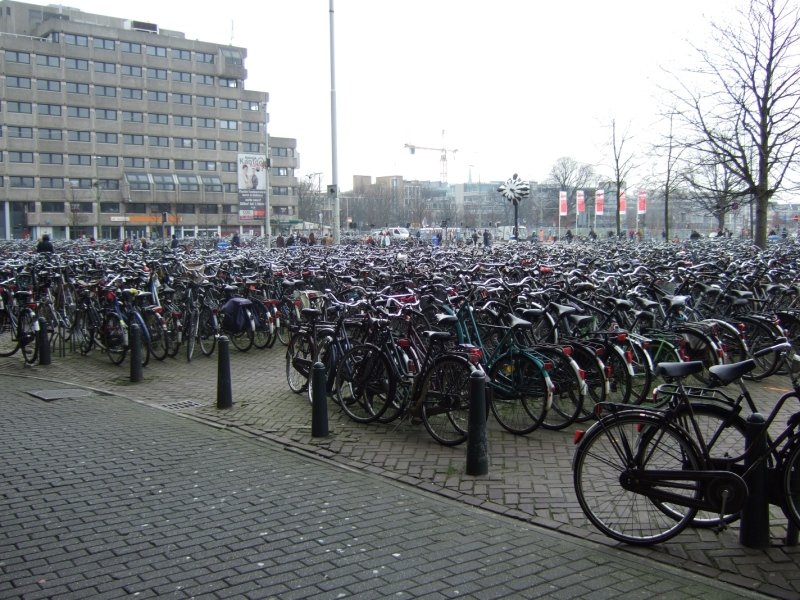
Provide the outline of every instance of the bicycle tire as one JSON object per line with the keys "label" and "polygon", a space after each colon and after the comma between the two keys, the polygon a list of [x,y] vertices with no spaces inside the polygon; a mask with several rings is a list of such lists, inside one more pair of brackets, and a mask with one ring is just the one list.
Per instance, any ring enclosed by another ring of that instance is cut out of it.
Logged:
{"label": "bicycle tire", "polygon": [[112,363],[119,366],[124,360],[128,351],[128,347],[125,339],[127,336],[119,317],[111,312],[105,315],[101,328],[102,344],[107,354]]}
{"label": "bicycle tire", "polygon": [[704,385],[710,385],[711,381],[708,372],[708,368],[721,363],[721,359],[715,342],[707,335],[700,330],[694,329],[689,326],[676,327],[674,331],[685,340],[680,350],[683,361],[699,361],[703,363],[704,367],[703,371],[693,374],[692,378]]}
{"label": "bicycle tire", "polygon": [[[672,470],[683,473],[688,469],[698,470],[701,463],[696,450],[689,439],[679,430],[665,424],[661,417],[636,411],[627,411],[604,419],[591,427],[583,436],[577,447],[573,463],[573,484],[580,506],[590,522],[609,538],[633,545],[650,545],[666,541],[683,531],[692,521],[697,511],[693,508],[676,506],[675,515],[665,514],[663,502],[654,502],[646,494],[624,489],[621,479],[631,468],[661,470]],[[684,495],[689,499],[699,499],[702,493],[700,486],[681,481],[675,486],[663,485],[666,491]],[[642,437],[642,430],[651,434],[645,441]]]}
{"label": "bicycle tire", "polygon": [[212,309],[207,306],[202,306],[197,314],[198,322],[195,331],[195,339],[203,355],[207,357],[212,356],[216,348],[218,337],[218,324],[216,315]]}
{"label": "bicycle tire", "polygon": [[794,523],[795,527],[800,528],[800,444],[796,439],[792,442],[794,446],[787,454],[781,466],[781,477],[784,512],[789,519]]}
{"label": "bicycle tire", "polygon": [[257,349],[266,349],[269,345],[273,334],[270,330],[270,315],[266,306],[259,300],[253,300],[252,312],[255,323],[255,328],[253,344]]}
{"label": "bicycle tire", "polygon": [[155,359],[161,361],[167,358],[169,352],[167,334],[167,328],[163,318],[153,311],[148,311],[143,314],[143,319],[148,331],[150,342],[150,352]]}
{"label": "bicycle tire", "polygon": [[305,390],[307,385],[313,363],[315,346],[310,334],[306,332],[299,332],[293,335],[287,347],[286,354],[286,374],[289,387],[292,391],[299,394]]}
{"label": "bicycle tire", "polygon": [[583,422],[594,417],[594,408],[597,404],[606,401],[607,381],[605,371],[605,365],[593,350],[580,344],[570,342],[573,352],[572,356],[583,372],[586,389],[586,394],[583,400],[581,412],[576,419],[577,422]]}
{"label": "bicycle tire", "polygon": [[629,338],[626,342],[628,350],[631,354],[631,365],[633,372],[631,384],[631,395],[629,401],[634,404],[640,404],[644,402],[648,399],[654,381],[653,365],[649,355],[643,347],[638,341]]}
{"label": "bicycle tire", "polygon": [[183,325],[179,316],[167,309],[167,315],[164,317],[166,332],[165,331],[167,351],[167,357],[174,358],[179,353],[183,335],[182,330]]}
{"label": "bicycle tire", "polygon": [[337,402],[344,413],[352,420],[359,423],[370,423],[379,419],[388,408],[394,397],[396,384],[389,360],[379,348],[371,344],[360,344],[353,347],[342,356],[337,367],[334,388]]}
{"label": "bicycle tire", "polygon": [[444,446],[453,446],[466,442],[468,434],[470,399],[470,377],[474,369],[465,358],[451,355],[444,355],[437,358],[425,374],[420,388],[421,408],[421,416],[424,426],[433,439]]}
{"label": "bicycle tire", "polygon": [[23,310],[19,317],[19,332],[20,330],[19,348],[23,356],[24,360],[27,364],[33,364],[36,360],[38,356],[38,338],[37,334],[40,326],[35,314],[28,310]]}
{"label": "bicycle tire", "polygon": [[185,317],[184,326],[186,331],[185,335],[186,349],[186,358],[187,362],[192,362],[198,337],[199,315],[199,310],[193,309],[187,313]]}
{"label": "bicycle tire", "polygon": [[633,384],[633,378],[630,372],[623,350],[616,346],[607,346],[607,352],[605,356],[605,360],[606,372],[609,385],[607,396],[608,401],[616,403],[626,404],[630,402],[632,396]]}
{"label": "bicycle tire", "polygon": [[745,379],[757,381],[762,380],[774,373],[778,368],[780,357],[778,353],[771,353],[758,357],[753,356],[757,351],[774,345],[777,336],[774,330],[764,322],[758,319],[745,317],[739,317],[745,328],[745,336],[750,355],[756,363],[755,368],[744,376]]}
{"label": "bicycle tire", "polygon": [[17,333],[17,324],[7,309],[3,309],[0,313],[0,357],[9,357],[15,354],[19,349],[19,339]]}
{"label": "bicycle tire", "polygon": [[542,423],[543,429],[558,430],[566,428],[577,420],[583,409],[585,386],[578,364],[568,356],[565,355],[561,349],[553,347],[537,347],[535,351],[544,356],[553,364],[553,368],[547,371],[554,386],[552,404]]}
{"label": "bicycle tire", "polygon": [[503,428],[516,435],[529,434],[541,425],[552,402],[552,384],[542,364],[525,353],[506,353],[495,361],[491,368],[489,376],[490,404],[492,413]]}
{"label": "bicycle tire", "polygon": [[[328,383],[329,377],[335,377],[335,373],[331,373],[333,357],[333,351],[331,347],[333,340],[333,332],[329,330],[329,335],[318,337],[316,344],[316,355],[312,363],[312,366],[318,362],[322,364],[324,368],[325,377],[324,377],[326,393],[325,394],[327,397],[328,391]],[[309,403],[313,405],[314,393],[314,388],[313,381],[313,371],[308,380],[307,393]]]}

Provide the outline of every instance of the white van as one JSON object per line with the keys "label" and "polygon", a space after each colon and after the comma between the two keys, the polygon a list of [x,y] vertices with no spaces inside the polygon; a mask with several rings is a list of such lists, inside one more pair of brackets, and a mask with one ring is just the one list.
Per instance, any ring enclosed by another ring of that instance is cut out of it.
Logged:
{"label": "white van", "polygon": [[408,240],[410,236],[409,230],[404,227],[394,227],[390,229],[392,238],[394,240]]}

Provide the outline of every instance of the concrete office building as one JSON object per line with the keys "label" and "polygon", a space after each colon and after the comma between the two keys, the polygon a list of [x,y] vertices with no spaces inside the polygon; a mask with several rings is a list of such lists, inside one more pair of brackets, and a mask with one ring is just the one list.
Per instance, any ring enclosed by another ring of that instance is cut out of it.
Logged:
{"label": "concrete office building", "polygon": [[[245,48],[186,39],[183,33],[160,29],[156,24],[85,13],[75,9],[0,0],[0,94],[0,239],[37,237],[46,232],[55,238],[97,237],[116,238],[178,234],[182,237],[240,234],[264,235],[266,228],[265,208],[269,204],[272,229],[276,232],[296,220],[297,206],[295,169],[300,165],[295,139],[268,137],[268,93],[246,90]],[[269,154],[271,169],[264,170],[265,155]]]}

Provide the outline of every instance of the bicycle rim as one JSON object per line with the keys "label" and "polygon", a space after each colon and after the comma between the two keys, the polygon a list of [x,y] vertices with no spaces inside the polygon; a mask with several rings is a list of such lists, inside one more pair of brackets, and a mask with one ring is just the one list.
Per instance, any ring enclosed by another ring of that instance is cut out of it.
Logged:
{"label": "bicycle rim", "polygon": [[370,423],[381,417],[393,401],[395,393],[395,381],[388,360],[377,347],[370,345],[360,345],[352,348],[343,355],[337,368],[335,387],[336,398],[343,412],[354,421],[361,423]]}
{"label": "bicycle rim", "polygon": [[470,379],[472,368],[467,361],[454,357],[444,357],[437,360],[426,373],[421,392],[422,404],[421,414],[424,426],[431,436],[440,444],[451,446],[463,443],[467,438],[468,431],[470,396]]}
{"label": "bicycle rim", "polygon": [[542,366],[531,358],[523,354],[507,354],[499,359],[493,366],[490,373],[490,405],[493,414],[503,428],[514,434],[528,434],[540,426],[552,400],[552,385]]}

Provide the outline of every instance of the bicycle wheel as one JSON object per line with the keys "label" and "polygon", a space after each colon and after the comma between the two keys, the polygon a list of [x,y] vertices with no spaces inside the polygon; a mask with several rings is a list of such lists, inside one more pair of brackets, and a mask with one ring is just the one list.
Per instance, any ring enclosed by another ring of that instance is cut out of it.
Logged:
{"label": "bicycle wheel", "polygon": [[576,362],[564,354],[561,349],[538,347],[534,350],[552,363],[553,367],[547,371],[553,385],[553,395],[552,406],[547,412],[542,423],[543,428],[553,430],[563,429],[574,423],[582,411],[584,398],[584,383],[579,367]]}
{"label": "bicycle wheel", "polygon": [[164,318],[166,331],[165,333],[167,352],[168,357],[173,358],[178,354],[182,340],[183,335],[182,330],[183,325],[178,314],[168,309]]}
{"label": "bicycle wheel", "polygon": [[[675,514],[671,515],[662,510],[664,503],[652,501],[647,491],[668,493],[691,500],[699,499],[702,494],[699,485],[689,480],[670,480],[668,476],[648,482],[649,486],[638,485],[631,475],[644,471],[674,471],[678,474],[685,474],[686,469],[697,470],[701,464],[696,451],[689,440],[678,430],[668,426],[657,416],[631,411],[603,419],[587,431],[577,447],[573,464],[573,484],[580,506],[590,521],[604,534],[616,540],[635,545],[650,545],[670,539],[689,525],[696,513],[696,509],[673,503]],[[645,440],[643,432],[648,433]]]}
{"label": "bicycle wheel", "polygon": [[335,351],[332,347],[333,341],[333,331],[327,331],[327,334],[317,338],[316,346],[316,356],[312,362],[312,369],[309,375],[307,390],[307,395],[310,403],[313,405],[314,394],[313,373],[313,365],[319,362],[323,364],[325,376],[324,378],[326,391],[325,396],[328,392],[328,382],[330,377],[335,377],[335,373],[331,373],[331,369],[335,368],[333,364]]}
{"label": "bicycle wheel", "polygon": [[315,346],[310,334],[306,332],[300,332],[292,336],[287,347],[286,354],[286,373],[288,385],[293,392],[300,393],[306,389],[314,357],[314,350]]}
{"label": "bicycle wheel", "polygon": [[628,364],[623,351],[615,346],[606,346],[605,363],[609,385],[607,396],[608,401],[619,403],[628,403],[631,399],[633,380]]}
{"label": "bicycle wheel", "polygon": [[16,353],[19,349],[19,341],[16,329],[16,323],[8,311],[5,309],[0,312],[0,357],[9,357]]}
{"label": "bicycle wheel", "polygon": [[492,366],[489,374],[490,404],[492,413],[503,428],[514,434],[526,434],[532,432],[541,425],[552,402],[552,383],[542,364],[525,353],[509,353],[499,358]]}
{"label": "bicycle wheel", "polygon": [[267,307],[259,300],[254,300],[252,307],[252,311],[255,323],[255,328],[253,344],[257,349],[265,349],[269,346],[273,335],[270,326],[270,316]]}
{"label": "bicycle wheel", "polygon": [[626,352],[630,352],[631,363],[630,363],[633,373],[631,383],[631,394],[628,402],[636,404],[640,404],[648,399],[653,383],[653,366],[649,356],[640,343],[635,340],[629,338],[626,342],[625,348]]}
{"label": "bicycle wheel", "polygon": [[150,342],[150,351],[152,355],[156,360],[163,361],[168,355],[168,341],[166,324],[160,315],[152,311],[146,311],[143,316],[144,322],[148,330]]}
{"label": "bicycle wheel", "polygon": [[185,330],[186,356],[187,362],[191,362],[193,358],[198,336],[199,318],[199,311],[195,309],[190,311],[185,315],[184,324]]}
{"label": "bicycle wheel", "polygon": [[787,517],[794,523],[795,527],[800,528],[800,446],[795,439],[794,447],[790,452],[782,465],[781,481],[782,485],[782,492],[784,499],[784,511]]}
{"label": "bicycle wheel", "polygon": [[109,313],[105,315],[101,328],[102,343],[105,350],[113,364],[118,365],[123,362],[128,352],[127,337],[127,333],[123,324],[117,315]]}
{"label": "bicycle wheel", "polygon": [[466,359],[456,356],[446,355],[437,358],[425,374],[421,386],[421,418],[426,429],[433,438],[442,445],[451,446],[467,441],[470,401],[470,379],[473,368]]}
{"label": "bicycle wheel", "polygon": [[370,344],[365,344],[352,347],[342,356],[337,367],[334,387],[337,401],[344,413],[353,420],[360,423],[369,423],[377,420],[387,410],[395,394],[395,379],[388,359],[378,347]]}
{"label": "bicycle wheel", "polygon": [[701,361],[704,365],[704,370],[698,373],[692,375],[692,377],[703,385],[710,385],[710,379],[707,371],[709,367],[720,364],[721,360],[716,345],[713,340],[702,332],[685,327],[681,327],[674,330],[685,340],[680,350],[683,361]]}
{"label": "bicycle wheel", "polygon": [[39,323],[35,315],[30,310],[24,310],[20,313],[19,320],[19,347],[24,359],[26,363],[31,364],[38,358],[37,338],[37,333],[39,330]]}
{"label": "bicycle wheel", "polygon": [[592,349],[579,344],[571,343],[573,351],[573,358],[584,374],[584,383],[586,387],[586,394],[583,400],[582,409],[576,420],[580,423],[594,417],[594,409],[595,405],[606,400],[607,381],[605,371],[605,366],[597,355]]}
{"label": "bicycle wheel", "polygon": [[745,379],[754,380],[762,380],[774,373],[777,369],[780,357],[778,353],[771,353],[758,357],[753,356],[757,351],[774,345],[776,336],[774,331],[766,324],[756,319],[749,319],[742,316],[741,321],[745,328],[745,339],[751,356],[757,365],[754,369],[744,376]]}
{"label": "bicycle wheel", "polygon": [[241,352],[246,352],[250,350],[254,344],[255,334],[255,328],[254,319],[250,310],[246,309],[245,311],[247,315],[245,329],[242,331],[234,333],[229,333],[228,335],[233,345]]}
{"label": "bicycle wheel", "polygon": [[195,338],[204,356],[211,356],[214,352],[217,344],[218,336],[218,323],[216,315],[212,309],[204,305],[197,314],[198,323],[195,329]]}

